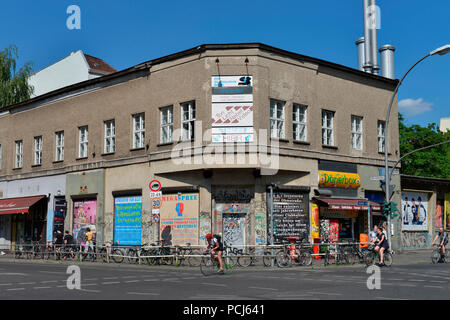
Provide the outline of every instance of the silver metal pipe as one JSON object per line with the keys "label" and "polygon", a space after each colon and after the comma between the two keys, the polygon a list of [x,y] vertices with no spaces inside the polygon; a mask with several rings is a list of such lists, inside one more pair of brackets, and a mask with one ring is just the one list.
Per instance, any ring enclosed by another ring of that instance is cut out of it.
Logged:
{"label": "silver metal pipe", "polygon": [[380,55],[381,69],[382,76],[388,78],[393,79],[395,78],[394,71],[394,52],[396,49],[394,46],[390,45],[385,45],[379,48]]}
{"label": "silver metal pipe", "polygon": [[369,23],[370,47],[371,54],[372,72],[374,74],[378,74],[380,69],[378,65],[377,38],[377,19],[376,0],[369,0],[369,5],[370,19],[372,23]]}
{"label": "silver metal pipe", "polygon": [[365,62],[363,66],[365,72],[372,72],[371,50],[370,32],[369,27],[369,20],[368,16],[369,10],[369,0],[363,0],[363,5],[364,27],[364,37],[365,41],[364,50],[364,58]]}
{"label": "silver metal pipe", "polygon": [[357,47],[358,57],[358,69],[362,71],[364,71],[365,57],[365,41],[364,37],[360,37],[362,38],[357,39],[355,43]]}

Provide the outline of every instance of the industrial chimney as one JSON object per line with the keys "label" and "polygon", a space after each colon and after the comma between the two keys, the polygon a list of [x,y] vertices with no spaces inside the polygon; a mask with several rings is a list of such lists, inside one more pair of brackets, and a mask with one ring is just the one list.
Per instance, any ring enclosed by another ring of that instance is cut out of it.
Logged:
{"label": "industrial chimney", "polygon": [[355,43],[357,47],[358,57],[358,69],[361,71],[365,71],[364,67],[365,61],[365,41],[364,37],[359,37],[361,38],[357,39]]}
{"label": "industrial chimney", "polygon": [[382,76],[388,78],[393,79],[395,78],[394,73],[394,55],[395,47],[391,45],[385,45],[381,47],[380,46],[379,50],[381,58],[381,68]]}

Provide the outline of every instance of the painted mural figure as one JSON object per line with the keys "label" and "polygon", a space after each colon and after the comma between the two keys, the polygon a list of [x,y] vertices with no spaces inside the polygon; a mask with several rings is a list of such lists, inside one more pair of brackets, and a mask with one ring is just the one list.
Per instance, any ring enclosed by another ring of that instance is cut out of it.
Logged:
{"label": "painted mural figure", "polygon": [[409,225],[410,223],[408,222],[412,221],[412,216],[411,205],[410,205],[407,197],[405,197],[404,202],[405,202],[403,208],[403,222],[405,225]]}
{"label": "painted mural figure", "polygon": [[417,208],[418,216],[418,220],[417,224],[420,225],[422,225],[426,219],[426,210],[423,204],[422,205],[422,200],[420,196],[418,198],[418,206],[417,204],[418,210]]}

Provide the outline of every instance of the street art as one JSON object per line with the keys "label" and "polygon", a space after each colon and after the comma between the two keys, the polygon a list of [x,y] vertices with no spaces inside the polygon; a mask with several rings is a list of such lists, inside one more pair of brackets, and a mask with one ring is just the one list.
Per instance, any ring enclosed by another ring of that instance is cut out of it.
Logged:
{"label": "street art", "polygon": [[267,213],[265,212],[256,212],[255,215],[255,244],[258,245],[262,245],[266,244],[267,234],[267,217],[266,219]]}
{"label": "street art", "polygon": [[401,240],[402,242],[402,247],[406,249],[413,249],[428,248],[431,242],[431,237],[427,234],[429,233],[417,232],[402,232]]}
{"label": "street art", "polygon": [[241,215],[235,214],[224,214],[223,219],[223,238],[224,242],[228,245],[245,245],[245,217]]}

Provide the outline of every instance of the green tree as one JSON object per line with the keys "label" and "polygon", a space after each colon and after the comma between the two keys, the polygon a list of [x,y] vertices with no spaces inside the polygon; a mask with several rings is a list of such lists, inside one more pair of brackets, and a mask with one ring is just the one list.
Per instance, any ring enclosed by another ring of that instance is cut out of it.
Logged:
{"label": "green tree", "polygon": [[18,103],[23,101],[29,99],[33,91],[33,87],[28,84],[28,78],[32,70],[32,63],[28,62],[21,68],[17,72],[16,67],[16,61],[18,57],[18,49],[14,44],[0,51],[0,108]]}
{"label": "green tree", "polygon": [[[401,161],[401,173],[410,175],[432,177],[450,179],[450,144],[446,144],[415,153],[405,158]],[[400,150],[401,156],[417,149],[450,140],[450,130],[443,134],[438,127],[434,122],[425,127],[417,125],[405,126],[403,117],[399,112],[399,128]]]}

